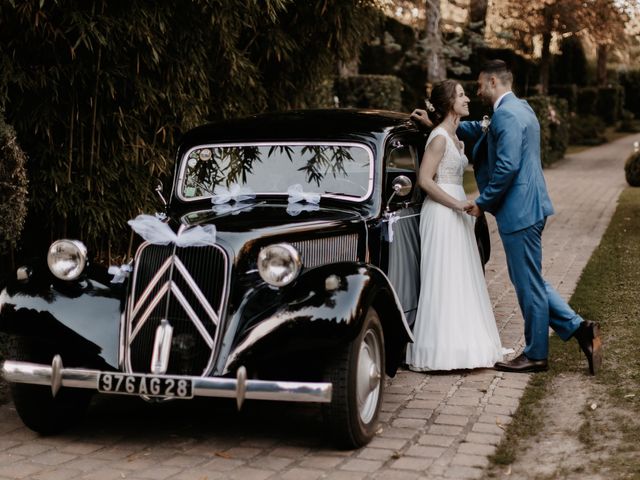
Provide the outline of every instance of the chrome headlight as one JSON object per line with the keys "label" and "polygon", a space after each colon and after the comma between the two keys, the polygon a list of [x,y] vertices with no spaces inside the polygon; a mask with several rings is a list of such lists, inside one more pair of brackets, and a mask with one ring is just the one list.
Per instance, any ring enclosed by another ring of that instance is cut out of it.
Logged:
{"label": "chrome headlight", "polygon": [[55,241],[48,250],[47,261],[50,271],[58,278],[64,280],[75,280],[82,274],[87,262],[87,250],[84,244],[77,240],[72,240],[64,239]]}
{"label": "chrome headlight", "polygon": [[299,252],[291,245],[286,243],[272,245],[262,248],[258,256],[258,270],[263,280],[271,285],[279,287],[284,286],[292,282],[298,275],[301,269],[302,265]]}

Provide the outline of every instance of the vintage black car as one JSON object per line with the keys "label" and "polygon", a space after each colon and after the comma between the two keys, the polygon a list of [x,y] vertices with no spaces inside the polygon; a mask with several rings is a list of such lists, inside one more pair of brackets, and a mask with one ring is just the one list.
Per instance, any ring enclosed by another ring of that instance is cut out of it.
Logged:
{"label": "vintage black car", "polygon": [[[367,110],[323,110],[266,114],[199,127],[187,133],[179,146],[174,178],[164,213],[137,218],[131,225],[141,236],[140,245],[130,263],[110,270],[93,262],[80,240],[59,239],[36,261],[22,266],[0,295],[0,328],[15,338],[14,354],[3,364],[3,375],[10,383],[16,409],[27,427],[42,433],[55,433],[82,417],[94,392],[135,395],[152,402],[199,397],[226,397],[236,399],[239,408],[245,399],[319,403],[336,444],[349,448],[364,445],[374,436],[387,376],[394,376],[403,359],[417,305],[419,286],[419,213],[424,194],[416,186],[417,169],[427,137],[403,114]],[[486,223],[480,223],[479,247],[486,261],[488,251]]]}

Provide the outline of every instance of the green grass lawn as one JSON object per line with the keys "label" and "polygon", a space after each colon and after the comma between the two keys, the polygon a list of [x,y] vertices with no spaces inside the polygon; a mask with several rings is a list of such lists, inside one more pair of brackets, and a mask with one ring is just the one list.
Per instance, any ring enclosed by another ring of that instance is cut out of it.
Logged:
{"label": "green grass lawn", "polygon": [[474,175],[473,170],[465,170],[463,177],[463,183],[464,191],[468,194],[470,194],[477,191],[477,186]]}
{"label": "green grass lawn", "polygon": [[[621,440],[606,461],[598,462],[590,467],[596,471],[606,471],[610,478],[640,478],[640,464],[637,454],[640,443],[640,336],[640,188],[629,188],[623,191],[616,211],[601,243],[592,256],[583,272],[570,303],[581,316],[599,322],[602,326],[605,362],[597,377],[584,377],[585,389],[591,386],[602,394],[608,411],[616,413],[608,417],[605,431],[596,418],[586,412],[577,436],[587,450],[600,454],[598,439],[602,436],[615,435]],[[492,458],[493,467],[511,464],[516,460],[523,444],[532,439],[543,428],[545,416],[550,414],[542,410],[542,401],[555,394],[549,386],[563,374],[586,374],[586,360],[575,344],[567,345],[553,334],[550,340],[550,371],[534,375],[523,396],[520,405],[499,446]]]}

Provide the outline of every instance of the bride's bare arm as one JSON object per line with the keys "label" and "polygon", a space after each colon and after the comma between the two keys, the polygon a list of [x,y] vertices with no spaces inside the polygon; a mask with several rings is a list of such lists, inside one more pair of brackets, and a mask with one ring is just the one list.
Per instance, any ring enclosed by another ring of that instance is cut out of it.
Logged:
{"label": "bride's bare arm", "polygon": [[444,191],[440,187],[434,180],[438,167],[444,155],[446,147],[446,139],[441,136],[437,136],[430,142],[425,151],[421,164],[418,177],[418,184],[428,195],[431,199],[443,205],[458,211],[462,211],[470,207],[471,201],[459,201]]}

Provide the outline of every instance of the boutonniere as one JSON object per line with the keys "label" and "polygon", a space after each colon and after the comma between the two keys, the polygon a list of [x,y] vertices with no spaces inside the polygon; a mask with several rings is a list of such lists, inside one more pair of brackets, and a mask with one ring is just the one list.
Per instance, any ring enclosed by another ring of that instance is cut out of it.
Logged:
{"label": "boutonniere", "polygon": [[485,115],[484,115],[481,122],[481,126],[483,133],[486,133],[488,131],[491,121],[489,116]]}

